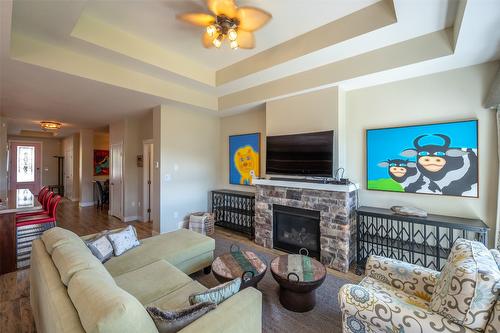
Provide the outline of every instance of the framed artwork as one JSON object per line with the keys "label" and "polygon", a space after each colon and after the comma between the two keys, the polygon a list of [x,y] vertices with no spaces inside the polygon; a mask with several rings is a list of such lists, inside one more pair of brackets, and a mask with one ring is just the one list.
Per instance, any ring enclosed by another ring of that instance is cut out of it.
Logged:
{"label": "framed artwork", "polygon": [[245,185],[252,185],[252,177],[260,177],[260,133],[254,133],[252,134],[234,135],[229,137],[229,176],[230,184]]}
{"label": "framed artwork", "polygon": [[109,175],[109,150],[94,150],[94,176],[104,176]]}
{"label": "framed artwork", "polygon": [[466,197],[478,197],[478,186],[479,182],[478,167],[478,120],[474,120],[379,129],[370,129],[366,131],[367,190],[444,195]]}

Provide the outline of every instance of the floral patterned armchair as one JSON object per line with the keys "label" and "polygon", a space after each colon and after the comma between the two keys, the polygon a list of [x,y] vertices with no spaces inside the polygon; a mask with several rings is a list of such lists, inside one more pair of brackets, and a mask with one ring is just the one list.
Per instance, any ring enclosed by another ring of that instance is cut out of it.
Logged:
{"label": "floral patterned armchair", "polygon": [[[344,333],[354,333],[377,332],[420,333],[441,332],[448,333],[471,332],[500,333],[500,297],[493,298],[494,307],[490,310],[481,312],[487,323],[483,329],[474,330],[431,310],[431,298],[433,294],[441,273],[436,271],[400,261],[378,256],[371,256],[367,262],[365,270],[365,278],[357,285],[348,284],[343,286],[339,292],[339,303],[341,308]],[[496,250],[490,250],[497,264],[500,269],[500,253]]]}

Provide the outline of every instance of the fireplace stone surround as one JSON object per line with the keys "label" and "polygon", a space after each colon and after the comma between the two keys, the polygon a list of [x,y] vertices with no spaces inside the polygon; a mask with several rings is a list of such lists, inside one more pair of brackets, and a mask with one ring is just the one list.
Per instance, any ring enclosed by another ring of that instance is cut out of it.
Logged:
{"label": "fireplace stone surround", "polygon": [[356,218],[355,210],[356,206],[356,196],[357,186],[318,184],[293,181],[279,181],[256,179],[252,182],[256,187],[255,210],[255,243],[268,248],[273,248],[273,205],[278,205],[320,211],[320,258],[322,263],[331,268],[346,273],[355,256]]}

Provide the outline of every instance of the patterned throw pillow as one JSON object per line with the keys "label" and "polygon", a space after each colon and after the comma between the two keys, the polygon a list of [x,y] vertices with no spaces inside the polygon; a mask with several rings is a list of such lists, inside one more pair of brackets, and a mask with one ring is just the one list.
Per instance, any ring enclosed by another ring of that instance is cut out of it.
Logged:
{"label": "patterned throw pillow", "polygon": [[490,251],[481,243],[462,239],[458,239],[452,247],[448,261],[443,269],[432,296],[430,306],[432,310],[457,323],[471,329],[483,331],[488,321],[490,313],[499,293],[500,277],[500,272]]}
{"label": "patterned throw pillow", "polygon": [[206,221],[208,217],[205,215],[200,216],[194,215],[190,215],[189,222],[189,230],[191,230],[204,235],[206,234],[205,227]]}
{"label": "patterned throw pillow", "polygon": [[112,245],[114,252],[115,256],[118,256],[135,247],[140,245],[140,242],[138,241],[136,232],[134,226],[129,226],[124,229],[119,231],[113,232],[108,233],[107,236]]}
{"label": "patterned throw pillow", "polygon": [[210,311],[216,308],[215,303],[203,302],[191,306],[187,308],[171,311],[163,311],[155,307],[147,307],[146,309],[150,315],[160,333],[173,333],[179,331]]}
{"label": "patterned throw pillow", "polygon": [[85,241],[86,245],[91,251],[93,255],[103,263],[110,259],[113,255],[113,247],[111,243],[107,237],[108,230],[105,230],[94,237]]}
{"label": "patterned throw pillow", "polygon": [[237,278],[233,280],[210,289],[206,291],[191,295],[189,299],[190,304],[192,305],[205,302],[209,302],[214,303],[217,305],[234,295],[240,290],[241,282],[241,278]]}

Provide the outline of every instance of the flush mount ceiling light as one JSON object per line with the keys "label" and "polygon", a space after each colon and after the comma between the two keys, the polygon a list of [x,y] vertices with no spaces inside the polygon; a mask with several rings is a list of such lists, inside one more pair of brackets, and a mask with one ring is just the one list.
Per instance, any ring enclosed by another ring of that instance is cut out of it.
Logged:
{"label": "flush mount ceiling light", "polygon": [[42,121],[41,120],[40,125],[43,130],[50,130],[54,131],[55,130],[59,130],[62,126],[62,124],[58,122],[50,121]]}
{"label": "flush mount ceiling light", "polygon": [[255,47],[255,41],[253,32],[259,29],[267,23],[272,17],[272,15],[258,8],[252,7],[237,7],[234,0],[207,0],[207,5],[209,9],[214,15],[203,13],[186,13],[178,15],[177,18],[193,25],[205,27],[205,32],[202,39],[202,43],[204,47],[209,48],[213,47],[220,48],[224,40],[228,40],[231,48],[236,49],[240,48],[251,49]]}

